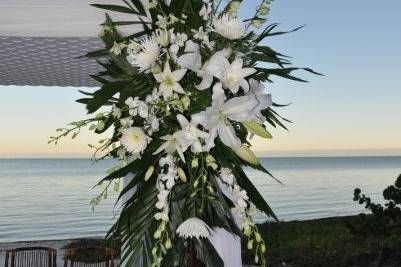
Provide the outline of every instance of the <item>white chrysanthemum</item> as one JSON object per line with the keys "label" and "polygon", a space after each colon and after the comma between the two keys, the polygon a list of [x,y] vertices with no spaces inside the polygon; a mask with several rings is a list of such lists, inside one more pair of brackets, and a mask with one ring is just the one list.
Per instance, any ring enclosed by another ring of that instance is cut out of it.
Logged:
{"label": "white chrysanthemum", "polygon": [[144,132],[142,128],[136,127],[131,127],[122,131],[121,143],[127,151],[133,154],[139,154],[145,150],[150,139]]}
{"label": "white chrysanthemum", "polygon": [[177,234],[182,238],[188,239],[189,238],[201,238],[199,237],[205,238],[209,237],[212,230],[210,228],[204,221],[198,218],[194,217],[189,219],[188,219],[181,224],[177,229]]}
{"label": "white chrysanthemum", "polygon": [[218,33],[222,36],[230,40],[242,39],[246,34],[246,30],[245,26],[242,21],[235,17],[225,14],[213,22],[214,30],[214,31]]}
{"label": "white chrysanthemum", "polygon": [[160,48],[156,40],[152,37],[151,38],[147,38],[142,41],[141,43],[142,51],[138,53],[134,54],[130,53],[127,57],[127,61],[132,65],[138,67],[141,72],[145,72],[154,67],[158,58],[160,54]]}

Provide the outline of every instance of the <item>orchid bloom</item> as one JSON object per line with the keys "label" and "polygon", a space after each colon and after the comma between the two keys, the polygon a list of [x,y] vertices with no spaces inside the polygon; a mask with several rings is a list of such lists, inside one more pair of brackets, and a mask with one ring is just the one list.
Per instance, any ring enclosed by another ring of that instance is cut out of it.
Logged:
{"label": "orchid bloom", "polygon": [[202,125],[205,129],[209,130],[209,138],[206,143],[205,150],[210,150],[214,145],[214,140],[218,135],[223,143],[233,149],[238,149],[241,145],[241,140],[237,137],[233,126],[230,121],[235,121],[239,122],[255,118],[255,113],[260,112],[261,104],[255,96],[249,95],[239,97],[235,97],[227,101],[221,83],[217,83],[213,88],[212,106],[201,112],[193,115],[192,119],[193,123]]}
{"label": "orchid bloom", "polygon": [[160,83],[160,88],[159,86],[160,92],[164,98],[165,99],[172,97],[174,91],[181,94],[185,94],[185,92],[179,82],[184,76],[186,72],[186,69],[180,69],[173,71],[172,72],[170,66],[169,62],[167,62],[162,73],[156,74],[154,74],[155,79]]}

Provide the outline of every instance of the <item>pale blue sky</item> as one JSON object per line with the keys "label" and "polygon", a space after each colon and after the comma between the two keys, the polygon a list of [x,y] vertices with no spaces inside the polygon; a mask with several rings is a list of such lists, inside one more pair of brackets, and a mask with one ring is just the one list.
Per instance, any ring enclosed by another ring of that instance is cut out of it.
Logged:
{"label": "pale blue sky", "polygon": [[[378,1],[347,0],[328,1],[314,0],[302,1],[276,0],[272,5],[270,22],[281,22],[281,29],[290,29],[303,24],[308,24],[305,28],[298,32],[270,39],[266,42],[279,51],[293,57],[293,62],[299,66],[307,66],[325,74],[324,78],[300,72],[299,75],[309,80],[306,84],[291,82],[278,78],[274,78],[275,83],[268,86],[273,94],[274,100],[279,103],[293,103],[290,107],[281,109],[283,113],[295,123],[289,126],[291,132],[279,131],[272,131],[275,137],[272,141],[263,142],[255,140],[256,151],[269,154],[278,153],[296,154],[305,152],[322,153],[333,151],[366,153],[376,151],[383,153],[401,153],[401,17],[398,13],[401,9],[401,1],[396,0]],[[37,154],[80,154],[87,153],[87,143],[95,139],[84,132],[81,139],[54,147],[46,145],[47,137],[53,133],[55,129],[74,119],[78,119],[85,114],[85,109],[73,101],[79,96],[75,88],[13,87],[0,87],[0,120],[2,127],[0,142],[0,155]],[[252,10],[255,0],[247,0],[245,6],[246,10]]]}

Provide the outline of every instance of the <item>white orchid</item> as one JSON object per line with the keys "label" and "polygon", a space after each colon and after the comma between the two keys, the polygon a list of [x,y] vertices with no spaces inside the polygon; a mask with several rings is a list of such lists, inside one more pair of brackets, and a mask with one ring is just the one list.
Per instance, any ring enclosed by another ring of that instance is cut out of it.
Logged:
{"label": "white orchid", "polygon": [[194,35],[192,36],[196,39],[198,39],[202,41],[206,39],[207,37],[208,39],[208,33],[204,31],[204,29],[202,25],[198,30],[193,30],[193,29],[191,30]]}
{"label": "white orchid", "polygon": [[203,151],[201,142],[200,142],[199,138],[206,139],[209,137],[209,134],[197,128],[195,124],[189,122],[183,115],[180,114],[176,116],[182,129],[181,131],[177,132],[177,134],[182,140],[183,145],[183,149],[184,153],[188,148],[189,147],[191,147],[191,151],[194,153],[199,153]]}
{"label": "white orchid", "polygon": [[160,48],[156,40],[152,37],[148,37],[141,41],[141,52],[139,52],[135,53],[135,49],[130,49],[132,50],[128,51],[128,55],[126,58],[128,62],[132,65],[136,67],[138,67],[140,72],[147,72],[156,65],[156,62],[160,54]]}
{"label": "white orchid", "polygon": [[217,83],[213,88],[212,105],[204,111],[193,115],[192,119],[195,124],[200,123],[205,129],[209,130],[210,136],[206,144],[205,150],[208,150],[214,146],[214,140],[218,135],[224,144],[235,150],[241,147],[241,140],[236,135],[234,128],[231,123],[231,121],[236,121],[240,122],[254,117],[254,113],[259,110],[259,102],[255,96],[246,95],[248,96],[235,97],[227,101],[221,83]]}
{"label": "white orchid", "polygon": [[207,21],[209,19],[210,15],[212,12],[212,4],[210,3],[205,3],[207,4],[203,4],[203,5],[200,11],[199,10],[199,15],[201,16],[203,20]]}
{"label": "white orchid", "polygon": [[147,104],[143,101],[139,100],[139,97],[134,97],[136,98],[129,97],[125,102],[126,106],[127,104],[130,110],[129,111],[129,112],[131,116],[135,116],[139,115],[142,118],[147,118],[149,113],[149,108]]}
{"label": "white orchid", "polygon": [[176,34],[172,33],[171,38],[171,42],[176,44],[180,47],[182,47],[184,46],[186,41],[188,40],[188,36],[184,33],[178,33]]}
{"label": "white orchid", "polygon": [[162,29],[166,29],[168,25],[168,18],[160,15],[157,15],[157,19],[158,19],[155,24]]}
{"label": "white orchid", "polygon": [[120,119],[120,123],[122,128],[130,128],[128,127],[132,126],[133,122],[134,122],[132,118],[131,117],[128,117]]}
{"label": "white orchid", "polygon": [[155,79],[160,83],[159,92],[163,95],[164,99],[168,99],[168,98],[172,97],[174,91],[181,94],[185,94],[185,92],[179,82],[184,76],[186,72],[186,69],[180,69],[173,71],[171,71],[170,65],[168,61],[165,65],[163,72],[158,74],[154,74]]}
{"label": "white orchid", "polygon": [[119,43],[118,44],[115,40],[114,43],[111,49],[110,48],[110,52],[116,55],[120,55],[121,54],[123,49],[127,47],[127,44],[123,43],[125,42]]}
{"label": "white orchid", "polygon": [[244,24],[242,21],[235,17],[227,14],[223,14],[221,17],[214,20],[213,25],[213,30],[222,36],[230,40],[234,40],[241,39],[246,36],[246,29]]}

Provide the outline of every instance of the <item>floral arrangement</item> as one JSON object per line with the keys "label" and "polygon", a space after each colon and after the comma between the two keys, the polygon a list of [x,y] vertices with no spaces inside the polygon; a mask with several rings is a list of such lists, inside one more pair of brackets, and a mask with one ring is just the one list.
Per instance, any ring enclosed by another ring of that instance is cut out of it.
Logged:
{"label": "floral arrangement", "polygon": [[[133,195],[124,203],[117,221],[108,234],[110,238],[118,237],[123,243],[121,259],[132,265],[138,257],[143,257],[144,266],[186,266],[188,250],[194,249],[202,251],[203,259],[208,266],[223,266],[222,262],[208,239],[214,228],[219,227],[248,240],[248,249],[253,253],[255,262],[266,267],[266,246],[252,218],[257,209],[272,218],[277,219],[272,210],[243,171],[243,167],[250,167],[269,174],[252,151],[249,140],[254,134],[268,139],[272,137],[265,127],[285,127],[280,116],[273,108],[281,106],[272,102],[271,95],[264,92],[265,82],[270,82],[273,75],[298,81],[304,81],[290,74],[295,70],[285,56],[262,44],[266,38],[286,33],[274,31],[278,24],[265,25],[269,11],[269,0],[261,1],[254,16],[243,21],[237,15],[241,0],[230,1],[225,5],[221,1],[199,0],[151,0],[147,7],[138,0],[131,0],[122,5],[93,5],[110,11],[133,14],[133,21],[114,21],[107,14],[100,36],[106,48],[85,55],[98,60],[105,70],[91,76],[103,86],[95,92],[81,92],[86,96],[77,102],[85,104],[89,114],[98,113],[87,119],[71,123],[70,127],[59,129],[60,135],[51,138],[50,142],[57,143],[60,138],[71,134],[74,139],[81,128],[87,126],[99,135],[111,128],[112,136],[99,141],[99,145],[91,145],[95,150],[95,157],[102,159],[108,157],[119,158],[119,164],[110,170],[100,184],[105,185],[104,192],[91,202],[95,205],[107,196],[107,190],[112,185],[118,189],[120,179],[127,176],[132,178],[131,182],[121,190],[120,198],[130,190],[134,190]],[[118,27],[140,24],[142,29],[129,36],[122,34]]]}

